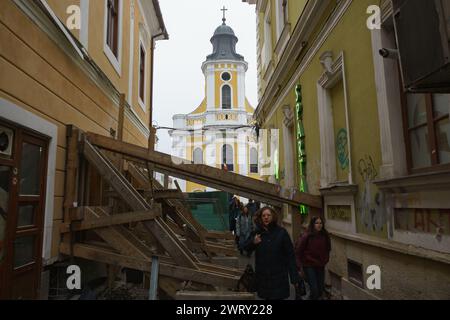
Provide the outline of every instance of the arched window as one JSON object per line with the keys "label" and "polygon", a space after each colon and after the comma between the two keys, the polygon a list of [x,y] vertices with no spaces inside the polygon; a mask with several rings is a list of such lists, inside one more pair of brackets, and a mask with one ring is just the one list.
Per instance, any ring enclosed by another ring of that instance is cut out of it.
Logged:
{"label": "arched window", "polygon": [[194,164],[203,164],[203,152],[201,148],[196,148],[193,153],[193,158]]}
{"label": "arched window", "polygon": [[258,152],[256,148],[251,148],[250,153],[250,173],[258,173]]}
{"label": "arched window", "polygon": [[224,85],[222,88],[222,109],[231,109],[231,87],[228,85]]}
{"label": "arched window", "polygon": [[222,168],[225,163],[227,166],[227,170],[230,171],[234,171],[233,159],[234,157],[233,153],[233,149],[231,145],[227,144],[222,146]]}

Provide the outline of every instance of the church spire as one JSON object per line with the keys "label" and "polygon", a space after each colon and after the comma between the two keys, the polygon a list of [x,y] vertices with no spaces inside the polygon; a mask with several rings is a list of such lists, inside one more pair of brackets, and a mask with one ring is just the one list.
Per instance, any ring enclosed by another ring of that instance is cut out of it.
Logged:
{"label": "church spire", "polygon": [[221,10],[222,12],[223,10],[223,17],[222,22],[223,20],[223,25],[227,24],[225,23],[226,21],[226,16],[225,18],[226,11],[228,11],[228,9],[226,9],[225,5]]}

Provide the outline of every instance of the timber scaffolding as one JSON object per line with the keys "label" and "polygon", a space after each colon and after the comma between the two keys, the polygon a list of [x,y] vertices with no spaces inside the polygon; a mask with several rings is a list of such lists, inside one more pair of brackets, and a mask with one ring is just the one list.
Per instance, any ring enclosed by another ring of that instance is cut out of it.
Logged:
{"label": "timber scaffolding", "polygon": [[[61,238],[60,253],[72,257],[77,257],[105,264],[112,270],[122,267],[142,271],[148,275],[151,271],[153,258],[158,256],[159,272],[159,289],[172,298],[177,298],[177,291],[188,283],[190,288],[223,297],[238,289],[238,283],[243,270],[217,264],[217,257],[237,256],[232,233],[206,230],[193,216],[184,195],[176,183],[177,189],[171,190],[167,188],[167,177],[170,176],[198,183],[210,187],[280,207],[284,204],[296,206],[303,204],[316,209],[322,209],[321,197],[290,190],[284,190],[275,185],[204,165],[189,164],[173,161],[172,156],[96,134],[83,132],[74,126],[67,126],[67,151],[64,211],[64,220],[60,227]],[[159,172],[165,175],[165,186],[160,184],[153,176],[153,172]],[[236,293],[235,298],[243,297]]]}

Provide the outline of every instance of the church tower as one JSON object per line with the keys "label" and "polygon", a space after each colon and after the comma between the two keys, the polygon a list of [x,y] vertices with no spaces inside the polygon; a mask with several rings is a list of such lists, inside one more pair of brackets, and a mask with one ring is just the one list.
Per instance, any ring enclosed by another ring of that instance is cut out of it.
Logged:
{"label": "church tower", "polygon": [[[254,109],[247,100],[245,93],[245,77],[249,66],[242,56],[235,51],[238,40],[232,28],[226,24],[225,13],[221,25],[217,27],[211,39],[213,51],[202,64],[202,69],[205,79],[205,97],[199,107],[189,114],[175,115],[173,118],[175,130],[170,132],[173,140],[173,154],[191,161],[197,164],[204,164],[234,172],[259,179],[258,168],[258,148],[252,133],[251,123]],[[183,190],[187,192],[208,191],[205,187],[188,182]]]}

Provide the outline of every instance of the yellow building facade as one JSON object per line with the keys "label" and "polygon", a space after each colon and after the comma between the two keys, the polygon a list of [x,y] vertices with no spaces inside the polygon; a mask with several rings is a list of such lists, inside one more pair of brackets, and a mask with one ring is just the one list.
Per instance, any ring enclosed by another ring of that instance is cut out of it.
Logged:
{"label": "yellow building facade", "polygon": [[0,2],[0,123],[0,172],[1,176],[0,197],[1,212],[0,227],[0,298],[46,298],[45,281],[47,272],[43,271],[59,260],[60,226],[63,219],[66,160],[66,139],[68,125],[73,125],[84,131],[91,131],[102,135],[118,137],[119,106],[122,100],[124,104],[123,141],[147,147],[149,141],[151,110],[153,51],[155,41],[168,38],[158,1],[124,0],[43,0],[35,1],[7,0]]}
{"label": "yellow building facade", "polygon": [[[238,40],[231,27],[225,24],[226,19],[215,31],[211,41],[213,45],[213,51],[202,65],[202,70],[205,77],[205,97],[199,106],[192,112],[188,114],[180,114],[173,117],[173,129],[170,133],[173,141],[172,154],[197,164],[204,164],[222,169],[226,163],[226,170],[259,179],[258,158],[258,146],[254,132],[251,126],[254,110],[245,95],[245,77],[248,66],[243,57],[237,53],[235,47]],[[187,192],[195,192],[212,191],[207,188],[191,182],[181,182],[181,188]]]}
{"label": "yellow building facade", "polygon": [[[285,188],[300,187],[304,176],[304,191],[324,197],[324,212],[309,212],[309,216],[319,214],[324,217],[332,237],[331,259],[328,267],[327,282],[336,294],[345,298],[384,299],[420,299],[449,298],[450,230],[449,173],[450,129],[448,125],[450,100],[446,94],[407,94],[403,92],[397,60],[383,58],[379,52],[382,48],[395,49],[394,11],[391,1],[381,1],[378,7],[370,1],[351,1],[246,0],[255,7],[257,16],[258,88],[259,103],[254,116],[261,128],[276,129],[281,133],[278,156],[279,170],[271,179]],[[295,240],[303,231],[308,219],[298,208],[284,207],[283,222]],[[381,288],[374,288],[368,285],[372,265],[381,269]],[[303,173],[301,159],[306,159]],[[304,150],[299,146],[304,142]]]}

